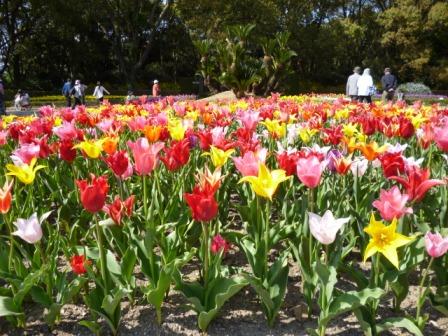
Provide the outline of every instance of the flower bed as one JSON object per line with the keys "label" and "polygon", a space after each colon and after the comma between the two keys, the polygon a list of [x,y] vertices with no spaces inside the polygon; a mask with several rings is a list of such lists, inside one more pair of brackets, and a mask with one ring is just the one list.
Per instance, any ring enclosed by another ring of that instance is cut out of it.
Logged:
{"label": "flower bed", "polygon": [[[446,172],[448,144],[448,110],[436,105],[407,105],[352,104],[341,99],[325,103],[311,96],[284,97],[275,95],[266,99],[251,99],[228,102],[180,101],[171,98],[125,105],[103,105],[97,108],[56,109],[47,106],[40,109],[40,117],[3,117],[0,134],[1,158],[5,168],[4,186],[0,194],[0,209],[2,214],[0,244],[0,316],[16,327],[23,328],[29,320],[27,306],[45,307],[44,319],[51,328],[58,323],[63,306],[84,303],[90,313],[79,323],[96,334],[106,327],[115,335],[119,332],[123,305],[143,301],[156,312],[153,323],[163,323],[164,303],[170,291],[181,293],[196,313],[198,329],[205,331],[226,303],[244,295],[244,288],[252,288],[264,313],[268,325],[274,329],[280,309],[291,292],[290,268],[295,267],[299,273],[300,298],[295,304],[299,317],[316,320],[307,332],[312,335],[324,335],[330,323],[345,313],[354,313],[361,331],[374,334],[393,328],[402,328],[416,335],[423,335],[428,317],[422,308],[448,313],[446,268],[448,263],[447,212]],[[416,277],[419,284],[413,313],[400,312],[400,305],[408,296],[411,279]],[[393,317],[379,318],[379,308],[396,311]]]}

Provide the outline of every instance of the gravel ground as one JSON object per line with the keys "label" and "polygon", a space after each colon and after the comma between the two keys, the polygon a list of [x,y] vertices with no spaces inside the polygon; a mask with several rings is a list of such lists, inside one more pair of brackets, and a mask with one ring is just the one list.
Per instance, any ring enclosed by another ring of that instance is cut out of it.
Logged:
{"label": "gravel ground", "polygon": [[[316,315],[310,320],[297,320],[294,313],[294,307],[303,301],[299,291],[299,278],[297,268],[291,266],[288,292],[275,327],[271,329],[266,324],[263,313],[253,290],[248,286],[229,301],[223,308],[219,316],[211,323],[208,331],[208,335],[227,335],[231,336],[260,335],[284,336],[289,335],[307,335],[306,328],[314,328],[316,324]],[[163,308],[164,323],[160,326],[155,323],[155,310],[142,299],[131,307],[126,301],[122,304],[123,316],[119,334],[123,336],[164,335],[183,335],[187,336],[202,335],[197,328],[196,321],[196,314],[187,307],[187,302],[181,294],[173,290]],[[87,328],[80,326],[79,322],[88,317],[88,311],[83,304],[76,305],[70,304],[63,307],[61,323],[52,330],[48,329],[42,319],[43,311],[37,307],[29,307],[27,322],[27,328],[23,330],[13,329],[4,319],[0,318],[0,335],[57,335],[61,336],[78,335],[93,335]],[[339,335],[343,336],[358,335],[363,335],[353,314],[347,314],[333,321],[328,330],[327,335]],[[448,335],[448,317],[444,317],[429,307],[424,307],[431,316],[423,335],[428,336],[435,335],[439,336]],[[407,299],[402,304],[403,310],[409,314],[415,314],[414,308],[418,290],[413,284]],[[381,307],[379,311],[379,317],[389,317],[395,315],[390,308]],[[404,331],[396,329],[382,335],[410,335]],[[351,286],[340,281],[342,287]]]}

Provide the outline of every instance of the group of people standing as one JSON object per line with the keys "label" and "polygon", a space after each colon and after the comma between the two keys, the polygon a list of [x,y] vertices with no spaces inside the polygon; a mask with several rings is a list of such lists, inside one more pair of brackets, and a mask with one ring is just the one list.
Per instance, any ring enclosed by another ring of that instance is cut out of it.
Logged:
{"label": "group of people standing", "polygon": [[[365,68],[361,76],[361,68],[357,66],[353,70],[353,74],[348,77],[346,88],[346,95],[350,97],[352,101],[356,101],[368,103],[372,103],[372,96],[377,92],[369,68]],[[384,74],[381,79],[382,91],[382,100],[385,102],[393,100],[397,85],[397,79],[391,72],[390,68],[384,68]]]}
{"label": "group of people standing", "polygon": [[[62,88],[62,94],[66,100],[66,106],[74,108],[78,105],[85,105],[86,101],[86,92],[87,86],[79,81],[81,80],[76,80],[74,85],[72,87],[72,82],[69,78],[64,84]],[[102,103],[105,94],[111,94],[108,90],[101,85],[101,82],[98,81],[93,93],[93,96],[97,99],[98,103]],[[72,97],[73,99],[73,105],[72,102]]]}

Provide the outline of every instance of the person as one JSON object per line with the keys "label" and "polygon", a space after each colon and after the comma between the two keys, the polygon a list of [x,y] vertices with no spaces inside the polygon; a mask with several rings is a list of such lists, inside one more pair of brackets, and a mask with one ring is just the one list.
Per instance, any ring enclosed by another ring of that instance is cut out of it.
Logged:
{"label": "person", "polygon": [[396,88],[397,88],[397,79],[391,72],[390,68],[386,67],[384,71],[384,74],[381,79],[382,89],[383,90],[382,97],[382,101],[385,103],[393,100]]}
{"label": "person", "polygon": [[156,78],[153,82],[152,92],[152,96],[157,97],[160,95],[160,87],[159,82]]}
{"label": "person", "polygon": [[129,89],[128,94],[125,99],[125,103],[128,104],[133,102],[136,98],[133,93],[134,92],[130,90]]}
{"label": "person", "polygon": [[62,88],[62,94],[65,98],[66,100],[66,107],[70,107],[71,105],[71,94],[72,84],[71,79],[67,79]]}
{"label": "person", "polygon": [[22,91],[22,93],[20,99],[20,103],[21,109],[25,108],[26,109],[30,109],[31,107],[30,101],[30,97],[28,93],[26,91]]}
{"label": "person", "polygon": [[79,105],[85,104],[85,89],[88,87],[83,84],[82,84],[80,80],[76,80],[75,83],[74,87],[71,89],[70,93],[74,98],[74,102],[72,108],[73,109],[78,105]]}
{"label": "person", "polygon": [[97,83],[97,85],[94,90],[93,96],[97,99],[99,104],[100,104],[103,102],[104,96],[104,92],[110,95],[109,91],[102,86],[99,80]]}
{"label": "person", "polygon": [[361,68],[357,65],[353,70],[353,74],[349,76],[347,81],[346,88],[346,95],[350,97],[352,102],[356,102],[358,99],[358,89],[357,84],[359,77],[360,79],[360,74]]}
{"label": "person", "polygon": [[1,78],[0,79],[0,115],[6,115],[5,100],[5,92],[3,82]]}
{"label": "person", "polygon": [[358,100],[361,102],[365,102],[370,104],[372,102],[371,97],[372,93],[372,89],[374,88],[372,76],[370,74],[370,70],[371,69],[367,68],[363,71],[362,77],[361,75],[357,82],[358,96]]}
{"label": "person", "polygon": [[23,90],[19,89],[16,94],[14,98],[14,107],[16,111],[20,111],[21,109],[21,101],[22,91]]}

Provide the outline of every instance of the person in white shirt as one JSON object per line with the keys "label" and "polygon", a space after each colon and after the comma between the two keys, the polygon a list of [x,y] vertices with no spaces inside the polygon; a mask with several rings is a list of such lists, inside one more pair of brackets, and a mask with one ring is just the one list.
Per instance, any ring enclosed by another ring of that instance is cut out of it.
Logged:
{"label": "person in white shirt", "polygon": [[99,80],[97,83],[97,85],[94,90],[93,96],[97,99],[99,104],[101,104],[103,101],[104,97],[104,93],[109,94],[110,94],[108,90],[103,87],[100,82]]}
{"label": "person in white shirt", "polygon": [[365,102],[370,104],[372,102],[371,97],[372,94],[371,91],[373,87],[373,80],[371,75],[370,74],[370,69],[366,68],[363,73],[361,77],[360,76],[357,82],[358,94],[358,98],[360,102]]}

